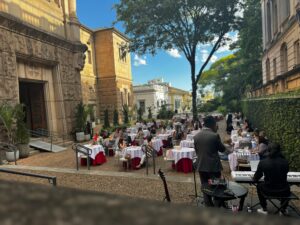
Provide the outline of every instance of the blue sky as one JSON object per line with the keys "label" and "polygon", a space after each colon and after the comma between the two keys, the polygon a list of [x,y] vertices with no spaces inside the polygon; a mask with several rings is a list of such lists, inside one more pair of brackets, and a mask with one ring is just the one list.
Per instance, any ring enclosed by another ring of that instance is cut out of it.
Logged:
{"label": "blue sky", "polygon": [[[141,84],[145,83],[149,80],[162,77],[166,82],[170,82],[172,86],[186,90],[191,90],[190,66],[184,56],[175,49],[169,52],[163,51],[159,51],[157,55],[153,56],[149,55],[142,56],[138,56],[132,52],[132,68],[133,84]],[[120,2],[117,0],[77,0],[77,11],[78,17],[81,23],[93,29],[107,27],[111,27],[116,18],[116,13],[112,8],[114,4]],[[231,53],[227,45],[213,56],[212,62]],[[201,46],[201,53],[198,57],[198,67],[201,66],[203,59],[208,53],[211,47],[209,46]],[[116,24],[116,28],[123,32],[125,31],[121,24]],[[230,36],[234,39],[236,38],[236,34],[231,32]]]}

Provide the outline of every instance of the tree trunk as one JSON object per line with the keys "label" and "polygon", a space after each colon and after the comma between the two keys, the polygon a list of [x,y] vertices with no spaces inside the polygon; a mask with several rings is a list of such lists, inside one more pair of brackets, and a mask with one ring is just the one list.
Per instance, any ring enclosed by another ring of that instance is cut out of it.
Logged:
{"label": "tree trunk", "polygon": [[191,61],[190,63],[191,69],[192,88],[192,107],[193,119],[194,121],[198,121],[198,117],[197,102],[197,84],[195,74],[195,61]]}

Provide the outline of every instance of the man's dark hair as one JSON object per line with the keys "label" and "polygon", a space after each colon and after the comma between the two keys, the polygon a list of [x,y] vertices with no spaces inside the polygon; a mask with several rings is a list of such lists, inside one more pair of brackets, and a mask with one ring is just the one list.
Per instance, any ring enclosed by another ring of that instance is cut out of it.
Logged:
{"label": "man's dark hair", "polygon": [[152,138],[152,136],[151,135],[147,137],[147,141],[150,142],[151,142]]}
{"label": "man's dark hair", "polygon": [[216,124],[216,121],[213,116],[208,116],[204,118],[204,126],[209,128],[213,128]]}
{"label": "man's dark hair", "polygon": [[282,153],[281,152],[281,148],[279,144],[277,143],[270,143],[268,146],[269,157],[271,158],[282,157],[283,157]]}

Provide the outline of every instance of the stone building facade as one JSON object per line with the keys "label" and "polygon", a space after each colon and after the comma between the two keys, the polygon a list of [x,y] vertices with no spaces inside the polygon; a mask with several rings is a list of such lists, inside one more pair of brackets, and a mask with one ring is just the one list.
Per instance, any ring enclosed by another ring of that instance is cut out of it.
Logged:
{"label": "stone building facade", "polygon": [[145,118],[148,114],[148,108],[151,107],[153,116],[157,116],[162,105],[166,105],[168,110],[176,111],[177,113],[190,112],[191,110],[191,93],[187,91],[178,88],[172,87],[170,83],[164,82],[163,79],[154,79],[143,85],[139,85],[133,86],[134,98],[134,102],[137,108],[142,108]]}
{"label": "stone building facade", "polygon": [[297,10],[300,6],[300,0],[261,0],[263,27],[263,47],[264,51],[262,60],[263,74],[263,87],[257,89],[252,92],[252,96],[258,96],[286,92],[296,90],[300,88],[300,37],[299,16],[297,20]]}
{"label": "stone building facade", "polygon": [[95,53],[95,57],[97,76],[97,94],[99,97],[98,108],[98,112],[103,122],[105,110],[108,110],[110,122],[113,118],[113,111],[116,110],[119,112],[119,119],[122,120],[122,109],[125,104],[131,109],[133,104],[132,78],[131,71],[131,61],[130,54],[128,54],[126,50],[129,40],[126,36],[114,28],[98,29],[94,31]]}
{"label": "stone building facade", "polygon": [[0,0],[0,102],[21,103],[25,104],[27,127],[33,130],[38,129],[45,129],[63,134],[67,134],[72,130],[74,122],[74,113],[76,105],[82,100],[81,81],[80,72],[83,68],[84,64],[84,53],[87,47],[80,42],[79,23],[76,16],[76,0]]}
{"label": "stone building facade", "polygon": [[73,130],[75,123],[75,108],[81,102],[94,108],[94,118],[103,118],[105,109],[109,110],[110,120],[112,120],[113,110],[118,109],[121,118],[122,106],[126,104],[131,107],[133,102],[130,54],[126,53],[126,47],[129,41],[127,37],[113,28],[93,30],[83,25],[78,21],[76,13],[76,0],[0,0],[0,102],[21,103],[25,104],[27,127],[32,130],[43,129],[60,134],[68,134]]}

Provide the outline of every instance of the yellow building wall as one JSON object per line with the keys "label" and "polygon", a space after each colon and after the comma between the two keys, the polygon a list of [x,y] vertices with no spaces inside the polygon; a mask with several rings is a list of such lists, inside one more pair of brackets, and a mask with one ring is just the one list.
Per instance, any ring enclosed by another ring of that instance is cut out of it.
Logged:
{"label": "yellow building wall", "polygon": [[44,30],[48,32],[56,34],[60,36],[64,37],[63,9],[61,4],[54,0],[50,1],[46,0],[0,0],[0,11],[8,13],[18,18],[27,23]]}
{"label": "yellow building wall", "polygon": [[81,81],[82,87],[83,103],[85,104],[89,104],[96,105],[97,94],[96,81],[95,63],[94,58],[94,45],[93,32],[83,27],[81,27],[80,32],[80,41],[87,46],[88,49],[85,53],[85,63],[84,68],[81,72]]}
{"label": "yellow building wall", "polygon": [[104,114],[105,109],[109,110],[110,120],[112,120],[113,112],[116,108],[119,112],[119,118],[122,119],[122,103],[132,107],[133,101],[132,81],[131,68],[131,63],[130,54],[127,54],[126,61],[121,60],[119,56],[119,49],[121,45],[128,42],[126,38],[121,35],[113,28],[106,29],[95,31],[94,35],[95,45],[95,50],[96,68],[97,74],[99,81],[98,87],[99,105],[99,112],[103,120]]}

